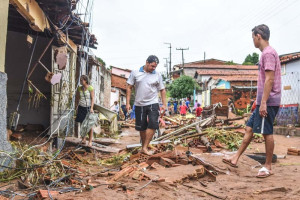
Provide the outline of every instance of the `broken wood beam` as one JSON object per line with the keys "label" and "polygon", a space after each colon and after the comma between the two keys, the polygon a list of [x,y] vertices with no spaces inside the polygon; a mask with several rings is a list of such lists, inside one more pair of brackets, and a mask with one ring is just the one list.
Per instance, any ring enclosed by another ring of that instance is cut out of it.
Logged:
{"label": "broken wood beam", "polygon": [[[172,141],[170,140],[165,140],[161,141],[151,141],[150,144],[151,145],[164,144],[169,143]],[[139,143],[140,144],[134,144],[128,145],[127,144],[126,149],[131,149],[140,147],[143,146]]]}
{"label": "broken wood beam", "polygon": [[201,125],[199,126],[204,126],[213,119],[211,118],[213,117],[211,117],[207,118],[207,119],[196,122],[193,123],[183,127],[173,132],[166,135],[164,135],[154,140],[155,141],[159,141],[163,139],[168,138],[170,136],[172,136],[180,133],[186,130],[199,124]]}
{"label": "broken wood beam", "polygon": [[[210,147],[210,143],[206,136],[202,135],[201,137],[200,135],[200,139],[202,143],[206,146],[208,152],[211,152],[212,150],[211,145]],[[200,125],[196,125],[196,129],[199,134],[203,133],[202,132],[202,131],[199,126]]]}
{"label": "broken wood beam", "polygon": [[113,147],[102,145],[95,143],[92,144],[97,146],[91,146],[91,147],[85,144],[82,144],[81,141],[83,141],[79,138],[71,137],[67,137],[66,139],[66,143],[67,142],[71,143],[75,145],[79,145],[85,148],[93,149],[100,152],[107,153],[116,153],[120,152],[121,149],[120,149]]}

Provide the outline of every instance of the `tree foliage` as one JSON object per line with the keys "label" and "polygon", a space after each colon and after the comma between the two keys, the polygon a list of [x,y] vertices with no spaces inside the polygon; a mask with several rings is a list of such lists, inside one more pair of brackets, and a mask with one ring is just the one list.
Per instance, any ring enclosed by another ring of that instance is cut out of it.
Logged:
{"label": "tree foliage", "polygon": [[259,56],[258,54],[254,52],[254,53],[251,54],[253,55],[248,54],[243,63],[243,65],[255,65],[257,64],[259,60]]}
{"label": "tree foliage", "polygon": [[170,93],[171,97],[176,98],[184,98],[189,97],[192,95],[193,95],[194,88],[199,89],[201,88],[199,86],[193,78],[184,75],[179,78],[175,80],[168,86],[168,90]]}

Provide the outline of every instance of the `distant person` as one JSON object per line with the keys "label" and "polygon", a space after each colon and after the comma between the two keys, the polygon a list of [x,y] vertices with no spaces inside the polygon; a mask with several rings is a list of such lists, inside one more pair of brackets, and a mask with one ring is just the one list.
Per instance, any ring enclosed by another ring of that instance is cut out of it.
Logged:
{"label": "distant person", "polygon": [[187,107],[185,102],[184,101],[180,107],[180,115],[185,118],[186,116],[187,111],[188,107]]}
{"label": "distant person", "polygon": [[196,112],[196,118],[199,120],[201,120],[201,116],[203,109],[201,108],[201,104],[198,103],[197,105]]}
{"label": "distant person", "polygon": [[195,100],[195,104],[194,105],[193,110],[194,112],[197,108],[198,102],[199,101]]}
{"label": "distant person", "polygon": [[123,113],[125,117],[125,121],[127,118],[127,114],[126,105],[123,101],[121,107]]}
{"label": "distant person", "polygon": [[178,114],[177,109],[177,104],[178,106],[177,101],[175,101],[173,105],[174,107],[174,114]]}
{"label": "distant person", "polygon": [[118,101],[114,101],[114,103],[111,107],[111,110],[114,112],[119,113],[119,108]]}
{"label": "distant person", "polygon": [[130,115],[131,120],[132,119],[135,119],[135,105],[133,105]]}
{"label": "distant person", "polygon": [[191,113],[190,106],[190,102],[188,97],[185,103],[187,107],[188,112]]}
{"label": "distant person", "polygon": [[246,132],[244,136],[243,141],[236,154],[235,154],[229,158],[223,159],[223,162],[233,167],[237,167],[238,160],[250,143],[253,136],[253,132],[263,134],[265,140],[266,156],[266,160],[264,166],[258,171],[257,178],[266,178],[273,174],[271,167],[274,149],[273,126],[274,121],[280,105],[281,97],[281,66],[279,57],[277,53],[269,44],[270,31],[267,25],[262,24],[253,28],[252,31],[252,35],[254,46],[262,52],[259,63],[259,71],[257,85],[257,90],[256,107],[246,125]]}

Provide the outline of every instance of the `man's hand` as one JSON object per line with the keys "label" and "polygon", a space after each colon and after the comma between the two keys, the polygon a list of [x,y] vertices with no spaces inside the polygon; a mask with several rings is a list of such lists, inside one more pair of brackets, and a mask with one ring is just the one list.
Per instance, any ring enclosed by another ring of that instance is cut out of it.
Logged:
{"label": "man's hand", "polygon": [[126,107],[127,112],[128,112],[132,109],[131,108],[130,104],[127,104]]}
{"label": "man's hand", "polygon": [[266,117],[268,113],[267,112],[267,107],[266,102],[263,103],[262,101],[261,104],[259,108],[259,113],[261,117]]}
{"label": "man's hand", "polygon": [[165,115],[164,114],[166,111],[166,107],[167,106],[163,105],[161,107],[162,112],[161,115]]}

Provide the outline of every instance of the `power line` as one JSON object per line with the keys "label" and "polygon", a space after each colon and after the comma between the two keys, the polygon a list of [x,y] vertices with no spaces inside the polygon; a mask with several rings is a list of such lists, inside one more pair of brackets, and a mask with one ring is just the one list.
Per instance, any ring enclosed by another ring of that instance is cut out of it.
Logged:
{"label": "power line", "polygon": [[184,53],[183,53],[185,50],[189,50],[189,46],[188,48],[176,48],[176,50],[181,50],[182,54],[182,67],[184,67]]}
{"label": "power line", "polygon": [[168,49],[169,48],[170,48],[170,52],[169,61],[169,72],[170,74],[172,70],[171,67],[172,53],[171,49],[172,49],[171,43],[163,43],[169,45]]}

